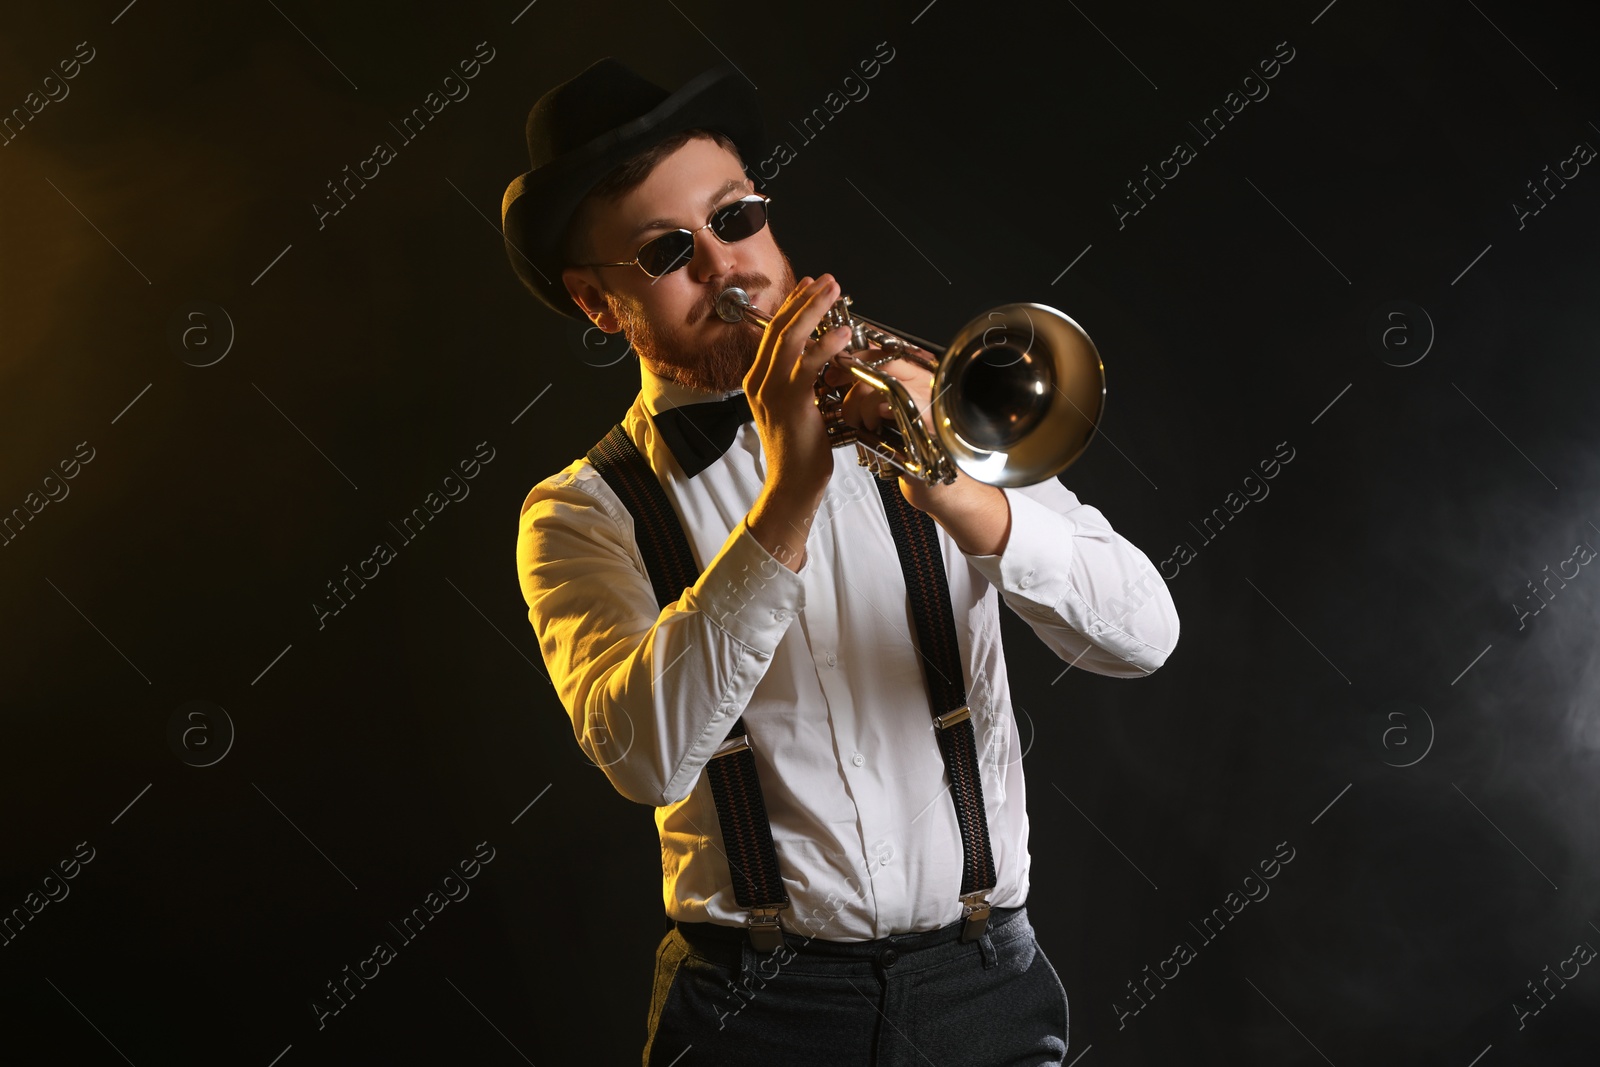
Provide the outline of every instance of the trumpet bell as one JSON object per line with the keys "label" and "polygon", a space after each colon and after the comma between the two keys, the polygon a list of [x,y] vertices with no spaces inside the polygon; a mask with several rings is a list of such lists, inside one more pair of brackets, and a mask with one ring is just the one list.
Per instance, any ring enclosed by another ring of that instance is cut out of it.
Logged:
{"label": "trumpet bell", "polygon": [[1092,339],[1073,319],[1056,309],[1036,303],[1013,303],[999,306],[969,322],[946,348],[934,376],[934,428],[938,439],[955,465],[974,479],[1004,488],[1033,484],[1057,475],[1080,456],[1094,436],[1103,412],[1105,395],[1104,368]]}

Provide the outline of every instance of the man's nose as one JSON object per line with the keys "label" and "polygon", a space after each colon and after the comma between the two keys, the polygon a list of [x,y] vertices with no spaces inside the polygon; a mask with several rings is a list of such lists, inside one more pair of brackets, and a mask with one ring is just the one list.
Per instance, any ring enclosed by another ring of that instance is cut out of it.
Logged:
{"label": "man's nose", "polygon": [[697,279],[703,282],[731,273],[735,264],[735,246],[723,242],[711,233],[710,227],[705,227],[695,234],[696,249],[690,267]]}

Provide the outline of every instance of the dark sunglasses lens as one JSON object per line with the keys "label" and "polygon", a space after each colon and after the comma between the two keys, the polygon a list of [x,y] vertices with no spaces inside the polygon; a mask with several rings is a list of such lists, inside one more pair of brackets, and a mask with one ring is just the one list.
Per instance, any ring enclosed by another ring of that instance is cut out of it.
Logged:
{"label": "dark sunglasses lens", "polygon": [[767,201],[757,199],[738,201],[719,210],[713,218],[712,227],[719,238],[726,242],[735,242],[749,237],[762,230],[768,221]]}
{"label": "dark sunglasses lens", "polygon": [[[683,229],[660,235],[640,248],[637,259],[641,268],[652,277],[658,278],[685,266],[692,260],[695,249],[693,235]],[[764,228],[768,219],[767,202],[759,199],[735,202],[717,211],[713,216],[711,224],[713,230],[722,241],[731,243],[748,238]]]}
{"label": "dark sunglasses lens", "polygon": [[694,254],[694,241],[692,235],[682,229],[661,235],[642,246],[638,255],[639,266],[652,277],[660,277],[688,264]]}

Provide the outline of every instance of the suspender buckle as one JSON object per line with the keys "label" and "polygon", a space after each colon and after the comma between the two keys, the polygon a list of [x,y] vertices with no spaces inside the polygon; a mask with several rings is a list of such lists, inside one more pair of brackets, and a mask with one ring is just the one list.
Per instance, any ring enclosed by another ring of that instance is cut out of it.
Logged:
{"label": "suspender buckle", "polygon": [[770,906],[759,906],[751,909],[748,921],[748,930],[751,943],[756,950],[769,953],[785,946],[783,932],[778,921],[778,912],[789,905],[783,904]]}
{"label": "suspender buckle", "polygon": [[748,734],[739,734],[725,739],[710,758],[714,759],[751,749]]}
{"label": "suspender buckle", "polygon": [[966,704],[962,706],[935,717],[934,721],[938,729],[943,730],[955,725],[970,718],[970,709]]}
{"label": "suspender buckle", "polygon": [[977,940],[985,934],[991,911],[991,904],[984,898],[991,889],[985,889],[960,896],[963,903],[963,926],[960,939],[963,943]]}

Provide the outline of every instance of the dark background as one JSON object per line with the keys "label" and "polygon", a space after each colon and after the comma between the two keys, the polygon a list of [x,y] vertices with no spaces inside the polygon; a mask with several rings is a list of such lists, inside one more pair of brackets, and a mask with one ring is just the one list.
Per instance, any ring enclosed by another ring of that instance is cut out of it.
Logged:
{"label": "dark background", "polygon": [[[69,486],[0,547],[4,616],[1,910],[10,915],[84,841],[95,857],[0,950],[7,1058],[78,1063],[634,1063],[642,1045],[654,950],[665,928],[652,812],[623,800],[583,757],[544,673],[515,578],[515,519],[527,489],[577,456],[621,414],[637,388],[637,366],[536,303],[512,277],[497,230],[502,189],[526,164],[521,126],[536,95],[609,52],[670,87],[727,57],[757,85],[771,127],[797,154],[771,181],[776,232],[800,273],[833,271],[867,314],[937,339],[995,303],[1030,299],[1063,308],[1094,336],[1108,369],[1103,435],[1062,480],[1160,565],[1185,541],[1196,553],[1171,581],[1183,635],[1166,667],[1137,683],[1067,672],[1007,613],[1009,661],[1031,788],[1032,920],[1071,997],[1073,1058],[1082,1063],[1589,1064],[1599,1048],[1600,967],[1584,966],[1537,1015],[1529,984],[1599,937],[1597,572],[1585,566],[1534,615],[1527,587],[1600,538],[1596,281],[1600,183],[1591,163],[1518,226],[1525,184],[1600,137],[1587,9],[1551,3],[1027,4],[716,5],[707,3],[197,4],[111,2],[10,11],[0,23],[0,108],[10,113],[86,40],[95,58],[0,149],[0,510]],[[483,841],[494,860],[323,1029],[309,1005]],[[495,458],[366,588],[320,628],[312,603],[485,440]],[[409,145],[389,129],[482,41],[495,57]],[[1285,40],[1295,55],[1212,143],[1189,129]],[[1295,857],[1212,943],[1193,928],[1283,843]],[[882,43],[894,58],[811,142],[791,130]],[[312,203],[381,139],[399,155],[320,230]],[[1182,139],[1198,156],[1119,229],[1112,200]],[[1211,542],[1195,528],[1283,444],[1295,457]],[[1140,1012],[1127,986],[1183,940],[1198,953]],[[70,482],[44,482],[82,441],[94,454]]]}

